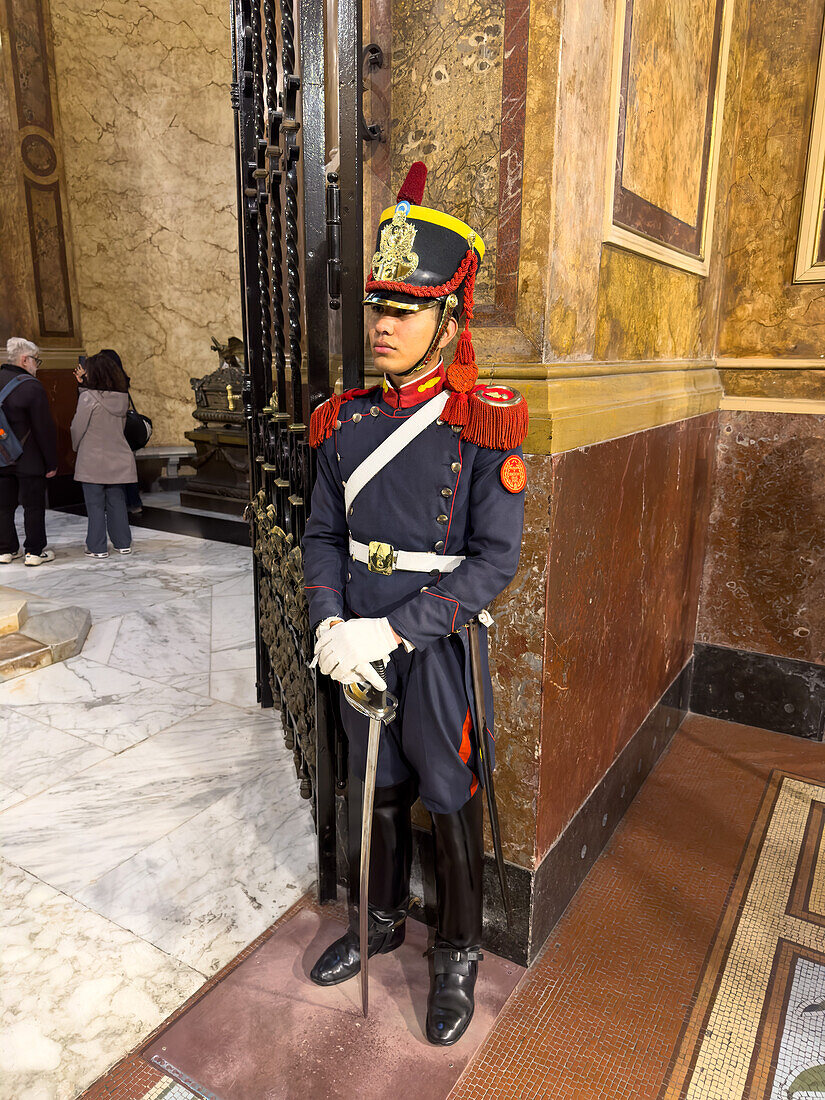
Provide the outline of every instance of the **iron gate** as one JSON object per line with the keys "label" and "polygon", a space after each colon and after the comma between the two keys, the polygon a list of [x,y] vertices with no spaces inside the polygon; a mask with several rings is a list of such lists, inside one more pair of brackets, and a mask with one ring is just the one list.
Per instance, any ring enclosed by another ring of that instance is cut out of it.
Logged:
{"label": "iron gate", "polygon": [[314,476],[314,453],[307,443],[308,412],[330,395],[331,351],[340,349],[344,389],[360,384],[363,372],[361,140],[380,136],[361,119],[361,0],[239,0],[232,0],[232,43],[240,268],[247,370],[243,395],[249,446],[251,500],[249,510],[253,546],[258,696],[261,706],[279,706],[287,746],[292,750],[301,794],[312,801],[318,840],[318,889],[321,902],[336,896],[336,792],[346,785],[345,740],[337,736],[336,703],[323,678],[317,680],[308,667],[313,645],[304,593],[300,543],[304,531]]}

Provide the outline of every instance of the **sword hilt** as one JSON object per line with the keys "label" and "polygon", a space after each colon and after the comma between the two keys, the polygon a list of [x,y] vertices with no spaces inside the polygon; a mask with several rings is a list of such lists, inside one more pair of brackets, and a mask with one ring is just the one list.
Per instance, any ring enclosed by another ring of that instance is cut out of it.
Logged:
{"label": "sword hilt", "polygon": [[[379,690],[370,684],[355,683],[343,685],[343,692],[347,701],[355,710],[371,719],[377,719],[386,723],[392,721],[395,715],[398,703],[396,697],[387,690]],[[386,662],[381,660],[370,662],[372,666],[386,682],[385,672],[386,668]]]}

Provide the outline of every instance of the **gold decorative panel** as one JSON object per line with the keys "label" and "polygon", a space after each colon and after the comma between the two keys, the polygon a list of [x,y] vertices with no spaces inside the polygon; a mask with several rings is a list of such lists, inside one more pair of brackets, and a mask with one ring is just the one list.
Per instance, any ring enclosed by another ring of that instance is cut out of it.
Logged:
{"label": "gold decorative panel", "polygon": [[807,164],[794,275],[794,282],[825,282],[825,183],[825,36],[823,36],[821,47]]}
{"label": "gold decorative panel", "polygon": [[732,0],[618,0],[614,49],[612,122],[613,154],[610,158],[604,239],[672,265],[701,274],[707,272],[733,4]]}

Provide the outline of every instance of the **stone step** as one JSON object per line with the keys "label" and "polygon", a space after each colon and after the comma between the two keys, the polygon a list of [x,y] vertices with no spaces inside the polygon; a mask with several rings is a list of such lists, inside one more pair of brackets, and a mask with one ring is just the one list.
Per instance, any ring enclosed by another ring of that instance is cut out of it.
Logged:
{"label": "stone step", "polygon": [[4,681],[52,664],[52,652],[49,645],[34,640],[20,633],[7,633],[0,638],[0,681]]}
{"label": "stone step", "polygon": [[76,655],[81,651],[91,625],[91,616],[88,610],[75,606],[70,606],[33,614],[26,622],[23,631],[25,636],[50,647],[53,663],[58,663]]}
{"label": "stone step", "polygon": [[27,619],[27,594],[5,586],[0,586],[0,636],[16,632],[20,629]]}

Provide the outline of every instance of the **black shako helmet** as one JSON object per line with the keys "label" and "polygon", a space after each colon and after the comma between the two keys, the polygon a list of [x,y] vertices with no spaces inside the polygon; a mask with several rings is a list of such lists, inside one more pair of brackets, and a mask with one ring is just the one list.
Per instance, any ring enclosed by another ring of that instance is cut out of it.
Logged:
{"label": "black shako helmet", "polygon": [[484,255],[485,248],[480,236],[466,223],[441,211],[421,205],[428,170],[423,162],[414,162],[397,196],[397,204],[383,211],[379,224],[376,246],[365,288],[364,305],[382,305],[402,310],[415,311],[441,306],[441,316],[432,342],[425,356],[408,373],[421,368],[431,357],[451,317],[464,315],[465,329],[460,338],[457,358],[474,360],[469,325],[473,315],[473,298],[476,273]]}

